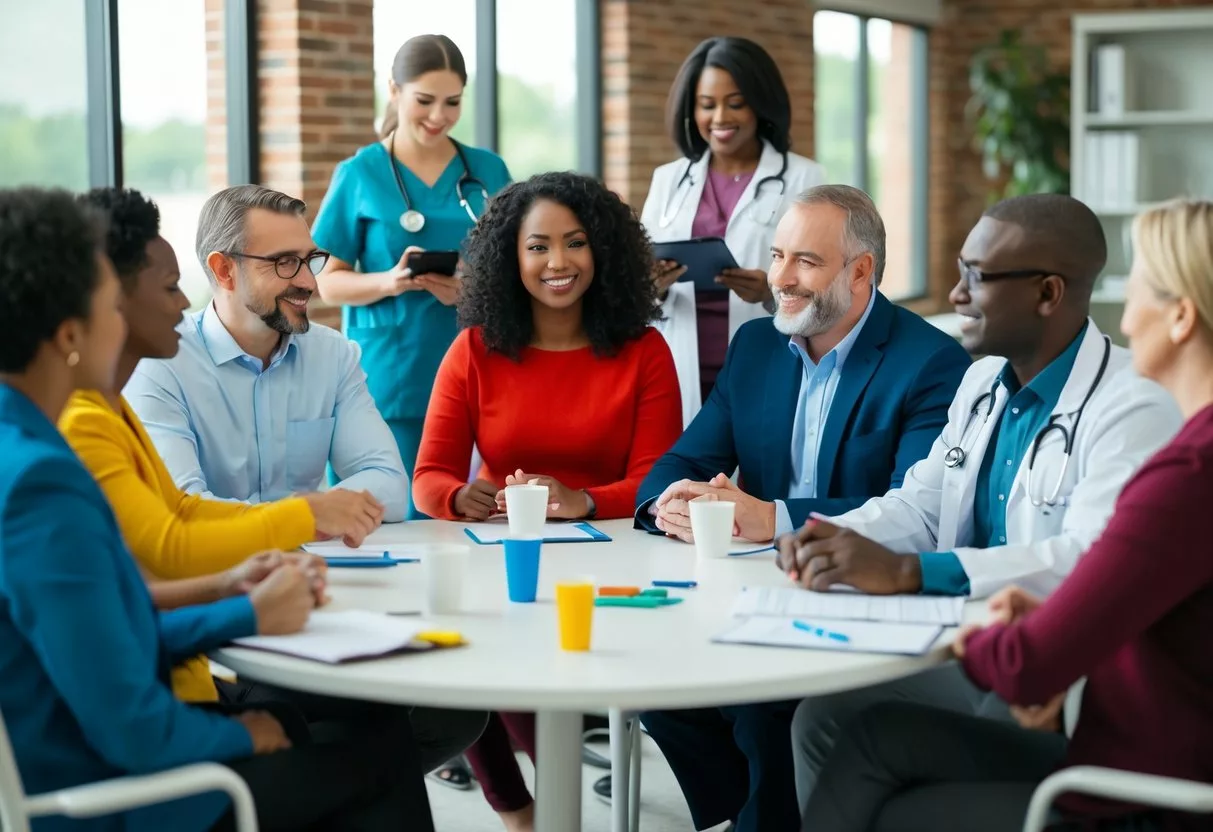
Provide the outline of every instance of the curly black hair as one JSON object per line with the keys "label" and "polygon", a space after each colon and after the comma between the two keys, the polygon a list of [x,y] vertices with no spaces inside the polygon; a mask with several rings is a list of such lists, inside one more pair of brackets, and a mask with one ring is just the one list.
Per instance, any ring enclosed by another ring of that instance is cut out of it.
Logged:
{"label": "curly black hair", "polygon": [[81,201],[103,213],[108,218],[108,230],[106,238],[106,252],[115,267],[125,292],[129,292],[134,286],[138,274],[147,263],[146,249],[148,244],[160,235],[160,213],[157,205],[136,190],[104,187],[94,189],[80,197]]}
{"label": "curly black hair", "polygon": [[625,343],[641,336],[649,324],[660,317],[655,286],[651,278],[653,258],[649,237],[631,208],[595,178],[571,172],[550,172],[510,185],[495,196],[471,233],[465,253],[465,273],[459,305],[459,322],[462,327],[480,326],[487,347],[515,359],[534,337],[531,298],[521,280],[517,242],[523,219],[536,201],[549,200],[565,206],[577,216],[586,231],[594,263],[594,278],[583,298],[583,325],[595,355],[614,356]]}
{"label": "curly black hair", "polygon": [[93,292],[100,278],[96,255],[104,251],[105,223],[100,215],[78,202],[76,197],[65,190],[25,188],[0,191],[0,333],[0,372],[23,372],[35,358],[42,343],[52,338],[66,320],[89,317]]}

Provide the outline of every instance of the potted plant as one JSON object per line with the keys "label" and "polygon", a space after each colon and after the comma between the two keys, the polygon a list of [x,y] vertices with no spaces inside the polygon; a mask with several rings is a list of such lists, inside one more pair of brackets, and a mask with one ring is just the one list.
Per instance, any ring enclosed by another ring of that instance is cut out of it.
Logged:
{"label": "potted plant", "polygon": [[1052,69],[1045,52],[1039,45],[1024,44],[1017,30],[1003,30],[997,44],[978,50],[969,68],[972,95],[966,109],[973,125],[975,144],[982,154],[983,171],[988,180],[998,182],[1009,172],[1001,192],[991,192],[991,200],[1031,193],[1069,193],[1068,148],[1070,139],[1069,122],[1069,75]]}

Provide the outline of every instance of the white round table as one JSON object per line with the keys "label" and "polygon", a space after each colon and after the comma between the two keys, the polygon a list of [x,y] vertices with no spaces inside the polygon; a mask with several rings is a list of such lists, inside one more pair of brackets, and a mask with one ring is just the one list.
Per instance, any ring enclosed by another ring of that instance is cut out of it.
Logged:
{"label": "white round table", "polygon": [[[583,712],[689,708],[786,699],[862,687],[904,676],[943,661],[950,630],[927,657],[905,657],[717,644],[710,640],[730,626],[730,607],[741,586],[787,586],[787,579],[773,565],[773,552],[697,564],[693,546],[633,530],[630,519],[594,523],[614,539],[608,543],[546,544],[542,551],[538,599],[534,604],[512,604],[506,597],[502,546],[472,544],[460,523],[424,521],[382,526],[367,544],[468,542],[473,548],[462,614],[428,619],[436,628],[461,630],[468,646],[334,666],[243,648],[217,650],[213,658],[242,677],[312,693],[383,702],[487,710],[520,710],[537,712],[536,825],[539,832],[568,832],[581,826],[581,733]],[[591,652],[570,653],[560,650],[553,586],[559,580],[590,575],[600,584],[648,587],[653,580],[696,580],[697,589],[670,589],[670,595],[685,598],[682,604],[656,608],[595,608]],[[329,572],[332,608],[395,612],[420,610],[423,577],[418,563],[384,569],[334,568]],[[979,616],[978,604],[969,604],[968,615]]]}

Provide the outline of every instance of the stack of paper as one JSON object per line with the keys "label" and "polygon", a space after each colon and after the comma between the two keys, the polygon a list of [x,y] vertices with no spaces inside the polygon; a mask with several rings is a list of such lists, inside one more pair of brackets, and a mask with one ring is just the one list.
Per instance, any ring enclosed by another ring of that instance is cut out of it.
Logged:
{"label": "stack of paper", "polygon": [[735,617],[756,615],[771,616],[801,616],[805,617],[951,626],[958,625],[962,619],[965,598],[956,597],[906,595],[878,596],[852,592],[821,593],[792,588],[755,588],[747,587],[742,589],[735,602],[732,613]]}
{"label": "stack of paper", "polygon": [[312,613],[304,629],[296,634],[280,636],[254,636],[237,639],[233,643],[238,646],[260,649],[333,664],[382,656],[402,651],[428,649],[428,645],[415,642],[416,637],[427,628],[424,623],[416,620],[404,620],[378,613],[354,610],[335,612],[317,611]]}
{"label": "stack of paper", "polygon": [[920,655],[928,651],[946,626],[958,625],[963,618],[964,598],[929,596],[873,596],[842,587],[838,592],[818,593],[795,588],[746,587],[737,595],[731,615],[743,619],[713,640],[718,642],[832,650],[836,651]]}
{"label": "stack of paper", "polygon": [[866,652],[911,655],[922,655],[928,651],[942,631],[942,627],[934,625],[895,624],[864,621],[837,622],[833,626],[833,630],[846,635],[847,641],[836,640],[795,626],[790,618],[755,616],[742,621],[713,640],[720,643],[748,644],[830,650],[848,652]]}

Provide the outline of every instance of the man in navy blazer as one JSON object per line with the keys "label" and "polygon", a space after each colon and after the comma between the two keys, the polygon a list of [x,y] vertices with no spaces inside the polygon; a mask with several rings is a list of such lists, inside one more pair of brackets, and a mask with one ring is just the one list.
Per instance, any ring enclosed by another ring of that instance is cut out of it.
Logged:
{"label": "man in navy blazer", "polygon": [[[782,219],[775,234],[769,280],[777,305],[774,318],[751,321],[737,331],[710,398],[672,449],[658,461],[638,491],[637,527],[692,542],[688,501],[702,494],[734,503],[738,534],[751,541],[766,542],[803,524],[812,512],[834,515],[851,509],[899,484],[908,468],[927,455],[947,419],[948,408],[971,359],[953,339],[908,311],[893,306],[878,290],[885,259],[885,229],[876,207],[865,193],[845,185],[824,185],[806,191]],[[733,820],[738,832],[799,831],[800,819],[792,772],[790,721],[796,702],[643,714],[642,721],[667,758],[686,796],[697,830]],[[729,477],[739,469],[737,486]]]}

